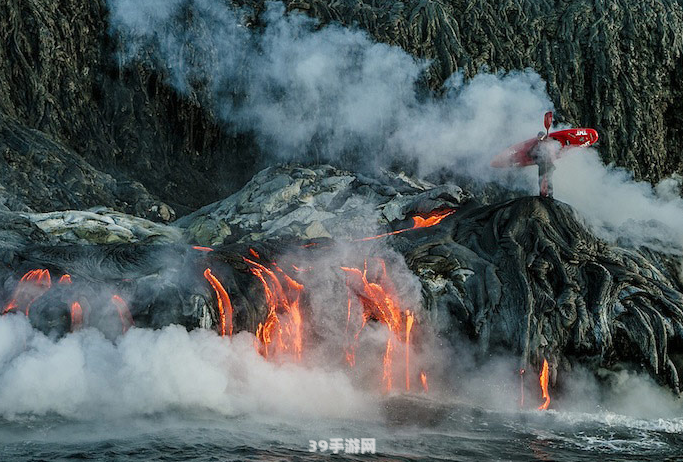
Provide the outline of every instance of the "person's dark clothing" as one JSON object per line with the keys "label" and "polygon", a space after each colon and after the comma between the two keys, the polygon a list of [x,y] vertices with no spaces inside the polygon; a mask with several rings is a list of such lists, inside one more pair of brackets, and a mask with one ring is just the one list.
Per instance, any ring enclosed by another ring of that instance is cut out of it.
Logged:
{"label": "person's dark clothing", "polygon": [[538,166],[539,170],[539,194],[543,197],[553,197],[553,189],[552,176],[555,169],[554,160],[554,151],[552,143],[556,143],[551,139],[546,139],[538,142],[530,152],[530,156]]}

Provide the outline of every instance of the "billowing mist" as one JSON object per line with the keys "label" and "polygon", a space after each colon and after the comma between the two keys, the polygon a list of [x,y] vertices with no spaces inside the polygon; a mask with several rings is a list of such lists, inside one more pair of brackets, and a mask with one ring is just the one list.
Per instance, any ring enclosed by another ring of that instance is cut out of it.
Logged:
{"label": "billowing mist", "polygon": [[[459,73],[448,79],[438,97],[425,92],[422,77],[429,62],[412,57],[398,47],[374,42],[364,31],[333,25],[319,27],[316,21],[298,13],[286,14],[282,3],[270,2],[257,27],[253,27],[254,13],[218,0],[151,2],[141,3],[128,0],[109,0],[112,16],[112,32],[120,38],[122,64],[143,59],[164,69],[171,85],[191,99],[197,99],[238,129],[254,133],[264,151],[276,161],[310,161],[338,163],[354,159],[356,166],[375,167],[408,162],[424,175],[443,170],[536,193],[535,166],[510,176],[489,166],[490,160],[505,147],[531,137],[542,127],[542,113],[553,108],[546,91],[544,81],[532,69],[496,75],[484,72],[467,81]],[[556,198],[577,208],[606,238],[626,237],[632,244],[679,246],[682,241],[683,204],[677,194],[658,193],[646,183],[635,182],[626,171],[603,164],[594,151],[583,149],[558,162]]]}

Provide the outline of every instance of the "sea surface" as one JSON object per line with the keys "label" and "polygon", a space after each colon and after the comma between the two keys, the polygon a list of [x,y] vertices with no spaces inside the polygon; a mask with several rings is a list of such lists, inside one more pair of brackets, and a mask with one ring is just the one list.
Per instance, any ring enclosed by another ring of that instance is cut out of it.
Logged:
{"label": "sea surface", "polygon": [[[335,460],[362,461],[425,461],[453,460],[460,461],[631,461],[666,461],[683,460],[683,419],[643,420],[609,413],[589,414],[542,411],[506,413],[459,406],[439,417],[439,422],[412,421],[408,415],[400,423],[382,418],[371,421],[336,420],[274,419],[250,415],[227,418],[213,413],[170,412],[122,420],[76,421],[54,416],[30,416],[0,421],[0,461],[37,461],[95,460],[110,461],[312,461]],[[343,450],[334,456],[330,451],[309,452],[310,441],[328,441],[332,438],[374,438],[376,453],[355,454],[353,448],[347,453]]]}

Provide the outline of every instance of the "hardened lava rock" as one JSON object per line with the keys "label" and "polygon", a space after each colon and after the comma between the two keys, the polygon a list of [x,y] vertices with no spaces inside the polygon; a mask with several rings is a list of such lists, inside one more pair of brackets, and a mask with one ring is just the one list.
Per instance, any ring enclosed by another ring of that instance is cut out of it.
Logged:
{"label": "hardened lava rock", "polygon": [[491,352],[506,351],[521,355],[520,367],[535,366],[538,370],[544,356],[552,363],[552,378],[580,363],[590,367],[644,369],[678,393],[683,369],[683,290],[674,257],[608,245],[594,236],[568,205],[546,198],[528,197],[483,207],[475,207],[448,218],[432,233],[413,240],[403,235],[394,238],[404,251],[408,264],[422,279],[430,310],[446,310],[453,319],[447,330],[462,332],[475,342],[482,357]]}

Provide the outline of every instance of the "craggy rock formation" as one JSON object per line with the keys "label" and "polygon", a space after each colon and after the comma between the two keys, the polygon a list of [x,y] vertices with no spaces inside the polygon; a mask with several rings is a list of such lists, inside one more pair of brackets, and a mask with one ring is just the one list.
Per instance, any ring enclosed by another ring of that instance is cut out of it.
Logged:
{"label": "craggy rock formation", "polygon": [[168,222],[176,217],[172,208],[155,198],[138,182],[114,178],[97,170],[76,153],[50,138],[40,131],[29,129],[13,120],[0,117],[0,205],[5,210],[44,211],[48,210],[81,209],[101,205],[108,205],[142,217]]}
{"label": "craggy rock formation", "polygon": [[[306,279],[327,272],[316,265],[341,266],[334,242],[342,243],[347,256],[361,260],[393,252],[401,256],[422,284],[422,304],[442,323],[438,326],[444,336],[458,342],[471,339],[483,359],[495,351],[519,356],[521,366],[538,369],[543,357],[550,361],[553,380],[579,363],[594,369],[642,369],[678,393],[683,365],[683,289],[675,258],[650,251],[623,248],[597,239],[569,206],[550,199],[526,197],[483,207],[454,185],[435,186],[388,172],[373,178],[325,166],[315,170],[298,167],[269,168],[255,177],[243,190],[180,221],[183,228],[160,225],[106,211],[35,214],[4,213],[2,228],[0,306],[9,302],[21,274],[36,268],[48,268],[55,279],[64,274],[72,275],[73,285],[59,285],[32,304],[30,318],[39,329],[63,333],[69,330],[69,304],[77,297],[88,300],[90,324],[114,336],[121,332],[109,298],[118,293],[128,301],[136,326],[152,328],[178,322],[190,328],[219,328],[217,297],[202,273],[208,268],[221,280],[233,303],[235,329],[255,331],[268,313],[263,289],[244,258],[279,267],[306,285]],[[445,209],[458,210],[433,227],[413,229],[371,241],[361,241],[357,238],[411,227],[410,216]],[[346,295],[342,274],[335,280],[324,280],[334,294]],[[188,241],[213,246],[213,250],[182,242],[181,231]],[[120,228],[131,230],[126,241]],[[296,268],[310,268],[310,275]]]}
{"label": "craggy rock formation", "polygon": [[411,215],[429,212],[435,209],[456,207],[470,199],[469,195],[456,185],[435,185],[386,171],[376,178],[337,169],[330,166],[321,166],[314,169],[303,168],[271,167],[259,173],[237,193],[222,201],[209,205],[173,224],[185,228],[188,241],[202,245],[213,245],[236,242],[250,242],[295,236],[304,239],[347,238],[370,236],[378,233],[378,226],[401,222]]}
{"label": "craggy rock formation", "polygon": [[[2,203],[13,211],[29,207],[38,212],[103,205],[157,220],[169,220],[169,213],[148,212],[155,202],[164,202],[182,216],[235,191],[264,166],[250,134],[218,122],[210,108],[182,97],[165,85],[163,72],[138,63],[122,66],[115,53],[120,44],[108,34],[108,14],[104,0],[31,1],[7,0],[0,5],[0,179]],[[479,0],[467,1],[408,0],[399,2],[380,0],[285,0],[289,9],[308,13],[326,23],[333,21],[365,28],[375,39],[400,46],[412,54],[434,60],[427,79],[434,89],[456,70],[470,76],[484,68],[506,71],[531,67],[544,77],[560,117],[569,123],[595,126],[601,133],[600,151],[606,161],[614,161],[633,170],[637,176],[655,181],[681,169],[679,151],[683,141],[683,87],[679,78],[683,70],[683,9],[677,0],[618,1],[612,0],[557,2]],[[12,169],[32,151],[27,145],[48,145],[39,164],[23,163],[24,171],[43,170],[56,179],[52,185],[36,180],[41,194],[31,197]],[[83,197],[63,193],[72,187],[71,178],[61,178],[58,166],[67,156],[69,169],[86,170],[80,187]],[[241,0],[255,10],[250,26],[258,27],[264,1]],[[95,169],[108,175],[104,189]],[[33,141],[16,143],[30,135]],[[53,204],[44,199],[54,195]]]}
{"label": "craggy rock formation", "polygon": [[613,367],[620,362],[628,363],[629,368],[643,368],[675,390],[680,391],[680,378],[683,371],[683,289],[675,260],[661,255],[616,247],[596,239],[568,205],[543,198],[529,197],[461,211],[447,220],[430,235],[414,240],[402,235],[396,237],[410,267],[419,275],[427,290],[427,303],[433,309],[446,309],[453,317],[452,328],[465,333],[477,344],[482,357],[492,351],[501,349],[518,353],[522,369],[529,364],[540,366],[543,356],[561,370],[568,371],[576,362],[592,367]]}
{"label": "craggy rock formation", "polygon": [[[102,0],[68,0],[64,2],[9,0],[0,4],[0,160],[0,185],[7,187],[10,200],[26,201],[24,193],[6,185],[15,182],[10,167],[20,163],[17,159],[30,158],[37,144],[43,152],[39,166],[28,163],[21,168],[50,175],[54,181],[43,190],[56,197],[52,204],[31,200],[25,204],[39,212],[103,205],[150,218],[168,221],[173,216],[147,214],[151,196],[168,204],[179,213],[183,214],[225,196],[245,183],[255,172],[255,149],[247,137],[217,124],[213,116],[195,102],[184,100],[162,83],[162,76],[143,66],[121,66],[116,57],[116,44],[108,33],[106,1]],[[60,191],[73,187],[72,183],[60,177],[60,169],[54,164],[63,164],[68,156],[67,170],[88,170],[77,187],[88,192],[87,198],[65,197]],[[90,180],[96,176],[95,169],[110,175],[106,181]],[[14,211],[25,208],[8,203]]]}

